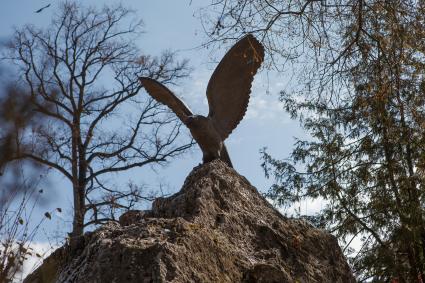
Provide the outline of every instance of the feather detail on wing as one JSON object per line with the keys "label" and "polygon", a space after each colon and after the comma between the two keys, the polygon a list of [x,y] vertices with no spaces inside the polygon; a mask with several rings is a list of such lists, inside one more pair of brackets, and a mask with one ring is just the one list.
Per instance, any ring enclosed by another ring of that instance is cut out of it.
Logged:
{"label": "feather detail on wing", "polygon": [[166,105],[179,117],[181,121],[185,123],[188,117],[189,116],[193,115],[189,108],[185,104],[185,103],[176,96],[165,86],[159,82],[153,79],[145,77],[140,77],[139,79],[142,85],[148,93],[151,96],[157,101]]}
{"label": "feather detail on wing", "polygon": [[250,33],[232,47],[223,58],[215,70],[208,84],[207,91],[207,95],[209,106],[209,116],[213,121],[223,140],[225,140],[228,136],[236,127],[242,119],[247,109],[253,78],[264,59],[264,48]]}

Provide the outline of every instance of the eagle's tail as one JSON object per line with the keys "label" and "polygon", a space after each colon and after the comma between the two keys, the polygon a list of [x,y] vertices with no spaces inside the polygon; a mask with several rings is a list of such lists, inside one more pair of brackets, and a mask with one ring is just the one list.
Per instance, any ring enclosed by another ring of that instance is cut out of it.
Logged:
{"label": "eagle's tail", "polygon": [[228,153],[225,145],[223,143],[223,145],[220,155],[220,159],[226,163],[227,163],[229,167],[233,168],[233,166]]}

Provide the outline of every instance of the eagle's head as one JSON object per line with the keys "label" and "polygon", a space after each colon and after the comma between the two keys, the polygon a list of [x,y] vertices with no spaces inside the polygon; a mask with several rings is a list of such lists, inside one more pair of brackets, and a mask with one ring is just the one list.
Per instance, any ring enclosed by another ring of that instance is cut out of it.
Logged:
{"label": "eagle's head", "polygon": [[186,120],[184,122],[185,125],[190,128],[196,128],[201,127],[207,123],[208,123],[208,118],[201,115],[190,115],[192,116],[188,116]]}

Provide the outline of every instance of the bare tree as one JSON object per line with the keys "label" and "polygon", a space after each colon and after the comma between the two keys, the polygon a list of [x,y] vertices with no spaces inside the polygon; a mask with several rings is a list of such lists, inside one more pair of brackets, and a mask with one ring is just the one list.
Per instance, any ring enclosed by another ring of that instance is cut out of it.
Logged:
{"label": "bare tree", "polygon": [[18,30],[10,46],[9,59],[16,63],[30,92],[31,104],[35,112],[47,117],[43,124],[21,133],[16,139],[17,151],[14,159],[29,159],[57,170],[72,183],[74,211],[73,225],[71,238],[81,236],[86,225],[102,223],[110,218],[99,215],[103,205],[121,207],[120,200],[140,196],[139,192],[131,189],[127,192],[119,191],[105,182],[111,174],[151,164],[164,163],[170,159],[181,154],[191,147],[193,141],[182,138],[181,123],[165,109],[140,91],[139,76],[148,76],[166,83],[173,83],[178,79],[188,75],[187,61],[175,62],[173,53],[167,51],[159,58],[142,55],[134,44],[143,24],[132,19],[133,13],[121,6],[105,7],[99,10],[65,2],[61,6],[49,28],[43,30],[28,26]]}

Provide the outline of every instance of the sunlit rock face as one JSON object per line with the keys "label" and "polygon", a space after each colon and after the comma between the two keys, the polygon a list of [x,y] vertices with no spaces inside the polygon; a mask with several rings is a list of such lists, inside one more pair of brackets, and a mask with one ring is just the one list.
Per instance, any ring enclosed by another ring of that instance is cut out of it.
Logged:
{"label": "sunlit rock face", "polygon": [[222,161],[217,160],[197,167],[188,176],[180,192],[167,198],[160,198],[155,201],[150,211],[132,211],[120,217],[120,223],[110,223],[91,233],[86,234],[79,247],[71,252],[67,246],[60,249],[47,259],[39,269],[27,278],[25,282],[282,282],[356,282],[335,238],[322,230],[313,227],[305,221],[285,218],[266,201],[250,183]]}

